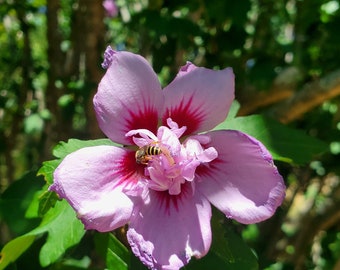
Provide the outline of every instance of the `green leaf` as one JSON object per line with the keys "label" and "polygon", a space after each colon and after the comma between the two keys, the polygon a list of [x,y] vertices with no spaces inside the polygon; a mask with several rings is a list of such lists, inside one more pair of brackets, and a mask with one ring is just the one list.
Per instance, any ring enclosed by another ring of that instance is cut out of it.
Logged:
{"label": "green leaf", "polygon": [[91,259],[87,256],[84,256],[84,257],[80,259],[66,258],[56,264],[53,265],[53,269],[68,270],[79,270],[88,269],[86,270],[95,269],[90,267],[91,263]]}
{"label": "green leaf", "polygon": [[[13,233],[17,234],[21,234],[26,232],[39,224],[39,220],[34,218],[34,220],[25,218],[25,214],[32,200],[34,200],[35,195],[43,185],[44,181],[41,179],[36,177],[36,172],[29,172],[9,186],[2,195],[0,201],[0,215],[2,220],[5,221]],[[0,256],[0,270],[5,269],[9,264],[13,262],[27,250],[32,244],[35,238],[35,234],[28,233],[19,237],[15,238],[6,244],[1,251]]]}
{"label": "green leaf", "polygon": [[231,120],[235,118],[240,108],[240,103],[238,101],[234,100],[232,103],[230,108],[228,114],[226,121],[227,121]]}
{"label": "green leaf", "polygon": [[67,155],[75,151],[85,147],[97,146],[101,145],[105,145],[122,146],[116,143],[115,143],[108,139],[88,140],[69,139],[67,142],[59,142],[59,144],[57,144],[53,150],[53,155],[58,158],[63,158]]}
{"label": "green leaf", "polygon": [[57,194],[55,192],[51,192],[47,190],[43,192],[39,197],[38,215],[41,216],[45,215],[51,207],[53,207],[59,199]]}
{"label": "green leaf", "polygon": [[109,237],[107,254],[106,259],[106,261],[108,269],[117,270],[128,270],[128,263],[130,260],[130,254],[126,247],[112,234],[110,234]]}
{"label": "green leaf", "polygon": [[48,161],[44,161],[42,166],[39,170],[37,174],[38,176],[42,175],[47,183],[47,184],[51,185],[53,182],[53,175],[54,171],[58,166],[61,162],[61,160],[52,160]]}
{"label": "green leaf", "polygon": [[257,258],[251,250],[246,244],[240,236],[233,231],[231,226],[225,223],[225,216],[221,213],[217,211],[214,211],[214,216],[212,220],[212,228],[214,236],[213,235],[214,240],[212,246],[212,251],[219,259],[224,261],[224,263],[228,264],[228,269],[258,269],[258,265]]}
{"label": "green leaf", "polygon": [[236,234],[231,228],[230,225],[224,223],[226,219],[224,215],[218,211],[214,211],[212,221],[212,230],[213,234],[212,245],[207,255],[199,260],[194,259],[183,269],[192,270],[198,269],[231,270],[237,270],[241,269],[254,270],[258,269],[258,264],[256,256],[244,242],[241,237]]}
{"label": "green leaf", "polygon": [[38,209],[37,213],[39,217],[45,214],[52,207],[53,207],[58,199],[57,193],[48,191],[48,186],[50,186],[53,182],[53,174],[55,170],[61,162],[62,160],[60,159],[58,160],[54,160],[43,162],[43,166],[39,169],[38,174],[44,176],[46,183],[45,189],[40,195],[38,198],[39,199],[38,204]]}
{"label": "green leaf", "polygon": [[34,197],[35,193],[40,190],[43,185],[44,181],[40,178],[36,178],[36,172],[33,171],[26,174],[19,179],[12,183],[4,192],[1,196],[0,201],[0,216],[3,222],[6,222],[9,227],[11,231],[14,235],[20,235],[26,233],[39,223],[39,220],[33,220],[25,219],[25,213],[31,202]]}
{"label": "green leaf", "polygon": [[2,258],[0,261],[0,270],[5,268],[10,262],[14,261],[27,249],[31,246],[36,236],[46,233],[48,233],[47,239],[40,252],[40,264],[44,267],[56,262],[65,252],[69,248],[80,242],[80,241],[85,233],[84,226],[76,216],[74,211],[68,203],[64,200],[56,203],[54,208],[52,208],[47,212],[39,226],[35,229],[22,236],[18,237],[7,243],[1,252]]}
{"label": "green leaf", "polygon": [[263,143],[271,153],[274,159],[286,162],[292,162],[296,164],[303,164],[308,162],[313,159],[316,155],[328,150],[328,145],[320,140],[310,136],[299,130],[293,129],[271,119],[258,115],[251,115],[253,116],[237,117],[233,119],[228,119],[216,127],[215,130],[224,129],[233,129],[241,131],[254,137]]}
{"label": "green leaf", "polygon": [[35,234],[48,233],[47,239],[40,252],[40,262],[43,267],[47,266],[57,261],[65,252],[68,248],[80,242],[80,241],[85,233],[84,226],[76,216],[75,212],[68,203],[64,200],[57,202],[54,207],[49,210],[44,217],[40,226],[31,232]]}
{"label": "green leaf", "polygon": [[43,190],[39,190],[34,194],[33,198],[30,203],[25,213],[25,217],[28,218],[38,218],[41,216],[38,214],[39,206],[39,199],[41,195],[43,192]]}
{"label": "green leaf", "polygon": [[1,251],[0,256],[0,270],[1,270],[5,269],[8,265],[16,260],[23,253],[31,246],[34,241],[36,235],[32,235],[28,234],[16,238],[11,241],[7,243]]}

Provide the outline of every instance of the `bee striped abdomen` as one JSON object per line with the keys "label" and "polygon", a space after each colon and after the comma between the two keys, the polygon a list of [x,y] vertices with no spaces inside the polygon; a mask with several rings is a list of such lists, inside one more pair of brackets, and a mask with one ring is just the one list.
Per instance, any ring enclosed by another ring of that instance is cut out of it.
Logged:
{"label": "bee striped abdomen", "polygon": [[147,145],[138,149],[135,154],[136,161],[138,164],[142,164],[147,165],[148,163],[152,158],[154,156],[160,155],[162,152],[161,148],[157,146],[153,146]]}
{"label": "bee striped abdomen", "polygon": [[149,155],[158,155],[162,153],[160,152],[162,152],[160,148],[156,146],[148,146],[146,150],[146,154]]}

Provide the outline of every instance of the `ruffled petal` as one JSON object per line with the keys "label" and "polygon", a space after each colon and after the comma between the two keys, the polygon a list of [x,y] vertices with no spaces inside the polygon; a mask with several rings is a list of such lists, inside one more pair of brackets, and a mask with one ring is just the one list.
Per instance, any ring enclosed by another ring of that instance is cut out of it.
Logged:
{"label": "ruffled petal", "polygon": [[171,118],[175,122],[181,127],[186,125],[187,129],[185,135],[206,131],[210,130],[225,119],[229,110],[234,97],[234,75],[232,69],[228,68],[218,71],[199,67],[195,67],[193,64],[189,63],[181,68],[177,77],[164,89],[165,101],[165,106],[162,117],[164,126],[167,118]]}
{"label": "ruffled petal", "polygon": [[170,195],[166,192],[150,191],[150,204],[142,205],[138,211],[134,212],[127,235],[132,250],[137,257],[147,266],[151,269],[178,269],[187,264],[192,256],[199,258],[203,256],[208,252],[211,242],[211,229],[210,225],[211,213],[211,207],[209,202],[202,196],[197,193],[193,194],[190,184],[184,184],[180,195]]}
{"label": "ruffled petal", "polygon": [[123,189],[128,189],[138,181],[142,172],[136,167],[134,156],[135,152],[112,146],[96,146],[92,147],[83,148],[68,155],[57,168],[54,173],[54,183],[50,186],[50,190],[55,192],[62,198],[66,199],[75,210],[87,229],[95,229],[99,231],[110,231],[127,223],[130,219],[133,207],[132,201],[124,194]]}
{"label": "ruffled petal", "polygon": [[284,181],[273,163],[271,155],[261,143],[255,139],[241,132],[229,130],[223,130],[206,133],[212,138],[209,145],[214,147],[218,153],[218,157],[207,165],[198,167],[196,171],[197,177],[197,189],[205,195],[209,201],[229,217],[245,224],[260,222],[272,216],[277,208],[282,202],[285,196],[285,188]]}
{"label": "ruffled petal", "polygon": [[157,76],[147,61],[141,56],[127,52],[113,52],[107,62],[108,69],[100,83],[98,89],[93,101],[99,125],[102,130],[111,140],[124,144],[131,144],[131,138],[124,135],[131,130],[144,128],[156,133],[158,121],[163,105],[164,97]]}

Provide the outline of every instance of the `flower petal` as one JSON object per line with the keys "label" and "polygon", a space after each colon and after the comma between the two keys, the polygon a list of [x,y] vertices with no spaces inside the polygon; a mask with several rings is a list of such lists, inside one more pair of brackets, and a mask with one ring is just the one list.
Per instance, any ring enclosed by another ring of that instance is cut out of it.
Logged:
{"label": "flower petal", "polygon": [[122,189],[133,185],[139,180],[139,170],[135,167],[134,152],[112,146],[97,146],[84,148],[67,155],[55,171],[54,176],[54,183],[50,186],[50,190],[55,191],[61,198],[65,198],[75,210],[87,229],[95,229],[99,231],[110,231],[125,224],[129,221],[133,207],[132,201],[123,193]]}
{"label": "flower petal", "polygon": [[211,229],[210,225],[211,213],[211,207],[209,202],[202,196],[196,193],[194,195],[190,184],[183,184],[181,195],[169,195],[167,191],[163,192],[154,191],[150,190],[150,203],[142,206],[137,213],[134,212],[127,235],[132,250],[137,257],[146,265],[152,269],[178,269],[187,264],[192,256],[199,258],[203,256],[208,252],[211,242]]}
{"label": "flower petal", "polygon": [[144,128],[156,133],[159,115],[163,106],[163,94],[157,76],[147,61],[141,56],[127,52],[114,52],[110,57],[111,62],[106,73],[99,84],[98,91],[94,98],[94,105],[99,125],[102,130],[111,140],[124,144],[131,144],[131,137],[125,137],[126,133],[131,130]]}
{"label": "flower petal", "polygon": [[225,119],[234,98],[234,75],[232,69],[228,68],[218,71],[199,67],[195,67],[193,64],[189,63],[181,68],[177,77],[164,89],[165,101],[165,108],[163,111],[162,120],[165,125],[166,119],[170,118],[181,127],[186,125],[187,129],[184,135],[210,130]]}
{"label": "flower petal", "polygon": [[282,178],[277,169],[274,165],[270,154],[260,142],[253,138],[241,132],[229,130],[223,130],[206,133],[212,137],[209,145],[213,146],[218,152],[218,157],[206,166],[201,166],[196,169],[198,183],[197,188],[207,197],[209,201],[229,217],[246,224],[254,223],[262,221],[272,216],[278,206],[280,206],[285,196],[285,186]]}

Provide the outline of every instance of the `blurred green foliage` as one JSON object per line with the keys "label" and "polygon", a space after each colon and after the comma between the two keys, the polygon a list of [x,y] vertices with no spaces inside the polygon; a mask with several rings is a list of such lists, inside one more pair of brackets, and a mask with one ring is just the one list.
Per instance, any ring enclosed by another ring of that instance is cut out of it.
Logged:
{"label": "blurred green foliage", "polygon": [[[236,77],[236,96],[241,106],[234,105],[234,110],[222,126],[243,130],[260,139],[271,151],[281,172],[285,177],[288,189],[285,203],[271,220],[256,225],[244,226],[236,223],[213,225],[218,234],[227,234],[212,245],[223,252],[222,257],[213,249],[203,261],[194,261],[186,269],[199,269],[203,265],[214,263],[230,267],[228,259],[244,257],[246,266],[263,269],[336,269],[340,266],[339,255],[340,246],[338,206],[340,202],[339,158],[340,150],[340,114],[339,105],[340,69],[339,46],[340,0],[245,0],[241,1],[197,0],[184,1],[174,0],[116,0],[120,13],[114,18],[106,16],[101,1],[67,0],[0,0],[0,244],[3,248],[0,266],[13,261],[6,269],[125,269],[144,269],[116,238],[120,233],[102,235],[92,232],[84,234],[81,225],[67,206],[46,189],[52,181],[52,172],[66,154],[86,145],[107,144],[107,140],[84,141],[72,140],[58,145],[53,153],[57,159],[51,161],[53,148],[59,141],[71,138],[92,139],[103,137],[97,126],[92,107],[92,97],[103,72],[100,66],[103,52],[108,44],[119,50],[127,50],[141,54],[151,62],[163,86],[168,84],[186,61],[210,68],[233,67]],[[253,257],[251,251],[237,235],[242,236],[257,257]],[[35,172],[45,160],[38,177]],[[228,255],[226,250],[238,247]],[[69,224],[73,224],[73,232],[69,232]]]}

